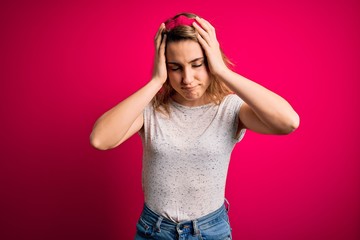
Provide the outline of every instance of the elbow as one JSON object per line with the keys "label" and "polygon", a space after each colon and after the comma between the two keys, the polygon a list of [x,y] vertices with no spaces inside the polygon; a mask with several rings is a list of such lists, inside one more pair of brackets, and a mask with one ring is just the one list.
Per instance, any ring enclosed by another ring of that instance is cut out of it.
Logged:
{"label": "elbow", "polygon": [[300,117],[295,111],[295,116],[293,121],[292,128],[293,129],[292,132],[294,131],[299,127],[300,123]]}
{"label": "elbow", "polygon": [[94,136],[96,134],[92,133],[91,132],[90,139],[90,143],[92,147],[98,150],[104,150],[102,151],[106,150],[111,149],[103,143],[98,137]]}
{"label": "elbow", "polygon": [[300,123],[300,118],[299,116],[295,111],[288,119],[287,121],[283,123],[283,126],[280,130],[279,128],[279,133],[282,134],[286,135],[291,133],[293,132],[299,127]]}

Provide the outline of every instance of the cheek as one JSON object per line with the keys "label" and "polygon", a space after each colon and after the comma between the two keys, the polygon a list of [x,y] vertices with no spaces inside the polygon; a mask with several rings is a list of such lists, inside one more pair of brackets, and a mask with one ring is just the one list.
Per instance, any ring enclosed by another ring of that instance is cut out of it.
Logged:
{"label": "cheek", "polygon": [[201,71],[198,71],[197,74],[198,79],[202,80],[203,81],[210,81],[210,77],[207,70],[204,68],[205,69],[201,69]]}
{"label": "cheek", "polygon": [[177,72],[172,71],[168,71],[168,78],[171,83],[179,83],[181,80],[181,75]]}
{"label": "cheek", "polygon": [[172,88],[176,89],[180,88],[178,87],[180,84],[180,80],[179,80],[177,75],[175,74],[170,74],[169,72],[168,77],[168,79],[169,83]]}

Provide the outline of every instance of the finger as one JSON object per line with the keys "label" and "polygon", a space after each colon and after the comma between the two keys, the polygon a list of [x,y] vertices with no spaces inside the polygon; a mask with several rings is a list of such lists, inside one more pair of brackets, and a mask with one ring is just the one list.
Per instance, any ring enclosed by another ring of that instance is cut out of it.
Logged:
{"label": "finger", "polygon": [[207,53],[209,49],[209,45],[203,37],[198,33],[197,34],[197,38],[199,42],[203,49],[204,49],[205,53]]}
{"label": "finger", "polygon": [[207,21],[204,19],[197,16],[195,19],[196,19],[196,20],[201,26],[205,31],[210,32],[213,28],[211,24]]}
{"label": "finger", "polygon": [[158,37],[162,32],[164,28],[164,23],[160,23],[162,24],[160,25],[155,37],[156,40]]}
{"label": "finger", "polygon": [[162,23],[159,28],[155,37],[155,44],[157,49],[160,45],[161,41],[161,36],[163,31],[165,27],[165,25],[166,24]]}
{"label": "finger", "polygon": [[162,38],[161,43],[159,49],[159,53],[161,56],[165,56],[165,52],[166,40],[167,36],[165,33]]}
{"label": "finger", "polygon": [[207,32],[195,22],[193,24],[194,27],[201,36],[207,43],[208,44],[210,45],[211,43],[211,39],[209,33]]}
{"label": "finger", "polygon": [[202,18],[196,17],[196,20],[202,25],[200,26],[204,26],[204,31],[205,29],[207,33],[208,32],[210,36],[214,37],[216,40],[216,32],[214,27],[206,20]]}
{"label": "finger", "polygon": [[209,28],[211,30],[215,30],[215,29],[210,22],[209,22],[203,18],[197,17],[198,18],[197,21],[199,19],[200,22],[207,26],[207,28]]}

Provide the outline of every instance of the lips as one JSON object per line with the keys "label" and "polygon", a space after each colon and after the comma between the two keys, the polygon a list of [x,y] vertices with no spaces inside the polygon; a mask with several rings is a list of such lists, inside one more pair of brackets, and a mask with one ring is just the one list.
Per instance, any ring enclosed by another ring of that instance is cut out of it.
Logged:
{"label": "lips", "polygon": [[193,90],[198,86],[194,86],[190,87],[182,87],[183,90],[189,91]]}

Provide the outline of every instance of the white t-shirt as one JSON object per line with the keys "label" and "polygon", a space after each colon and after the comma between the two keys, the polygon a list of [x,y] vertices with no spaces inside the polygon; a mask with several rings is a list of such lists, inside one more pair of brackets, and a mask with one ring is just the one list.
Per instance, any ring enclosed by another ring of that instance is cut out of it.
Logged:
{"label": "white t-shirt", "polygon": [[144,110],[144,126],[140,133],[143,145],[143,160],[142,181],[146,204],[150,209],[175,222],[195,219],[212,212],[221,207],[224,201],[226,177],[231,153],[235,144],[241,140],[246,132],[244,128],[237,134],[239,120],[238,113],[243,102],[236,94],[230,94],[218,105],[211,103],[203,106],[189,107],[181,105],[173,101],[170,104],[170,115],[167,116],[157,111],[156,112],[150,103]]}

